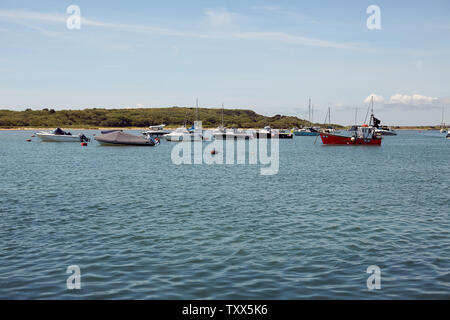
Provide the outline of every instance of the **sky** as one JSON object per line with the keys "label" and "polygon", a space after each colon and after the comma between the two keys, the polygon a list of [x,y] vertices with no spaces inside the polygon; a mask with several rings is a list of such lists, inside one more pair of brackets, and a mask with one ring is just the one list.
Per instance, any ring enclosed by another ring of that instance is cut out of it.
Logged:
{"label": "sky", "polygon": [[[220,108],[223,102],[226,108],[250,109],[264,115],[282,114],[308,118],[308,98],[312,99],[315,122],[324,122],[326,113],[330,107],[332,123],[350,124],[363,122],[372,95],[375,114],[386,125],[439,125],[444,111],[444,122],[450,123],[450,0],[420,1],[350,0],[344,1],[206,0],[174,1],[95,1],[73,0],[43,1],[0,0],[0,109],[20,110],[50,108],[59,109],[194,106],[197,97],[201,107]],[[371,4],[380,7],[380,29],[369,29],[366,22],[373,14],[366,11]],[[79,6],[81,15],[80,28],[67,28],[67,20],[76,21],[66,9],[71,5]]]}

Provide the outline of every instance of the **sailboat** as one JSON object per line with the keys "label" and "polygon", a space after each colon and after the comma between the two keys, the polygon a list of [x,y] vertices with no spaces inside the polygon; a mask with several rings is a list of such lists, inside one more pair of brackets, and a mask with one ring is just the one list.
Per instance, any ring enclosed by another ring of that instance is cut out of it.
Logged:
{"label": "sailboat", "polygon": [[[162,138],[167,139],[165,140],[174,142],[187,141],[202,141],[203,139],[203,134],[202,130],[199,130],[202,128],[196,128],[194,123],[191,128],[187,129],[186,126],[186,118],[184,127],[180,127],[170,133],[163,135]],[[196,123],[198,120],[198,97],[196,100]]]}
{"label": "sailboat", "polygon": [[[317,136],[319,135],[319,131],[315,128],[311,127],[306,127],[296,130],[294,130],[294,135],[299,136]],[[308,114],[308,120],[311,124],[312,120],[313,109],[311,109],[311,99],[309,99]]]}
{"label": "sailboat", "polygon": [[329,106],[328,110],[328,114],[327,112],[326,119],[328,116],[328,122],[329,124],[327,128],[323,130],[325,131],[323,132],[332,133],[339,133],[339,131],[334,128],[331,123],[331,111]]}
{"label": "sailboat", "polygon": [[221,124],[221,125],[217,127],[217,128],[212,131],[212,135],[216,138],[220,137],[225,133],[224,120],[224,105],[222,102]]}
{"label": "sailboat", "polygon": [[346,136],[334,133],[324,132],[326,131],[320,132],[320,136],[322,141],[324,145],[358,145],[381,146],[382,136],[375,133],[375,129],[379,127],[380,120],[376,118],[373,113],[373,95],[372,98],[371,105],[372,107],[372,111],[369,124],[370,125],[364,124],[361,126],[355,126],[354,130],[351,131],[351,136]]}
{"label": "sailboat", "polygon": [[246,131],[236,128],[225,128],[224,125],[224,104],[222,104],[222,123],[219,127],[212,131],[212,135],[213,135],[215,139],[249,139],[253,138],[253,134],[245,132]]}

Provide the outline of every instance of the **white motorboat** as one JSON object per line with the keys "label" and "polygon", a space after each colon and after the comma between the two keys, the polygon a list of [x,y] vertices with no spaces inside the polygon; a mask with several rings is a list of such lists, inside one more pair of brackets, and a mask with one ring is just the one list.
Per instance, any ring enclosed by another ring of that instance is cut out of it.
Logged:
{"label": "white motorboat", "polygon": [[150,126],[149,125],[149,130],[143,132],[141,133],[145,136],[155,136],[153,137],[162,136],[168,134],[172,132],[171,130],[166,130],[163,128],[167,125],[163,124],[160,124],[162,125]]}
{"label": "white motorboat", "polygon": [[234,128],[221,130],[218,128],[212,132],[212,136],[213,135],[215,139],[252,139],[254,135],[250,132],[246,132],[245,130],[242,130]]}
{"label": "white motorboat", "polygon": [[256,131],[256,138],[264,138],[271,139],[273,132],[272,128],[270,126],[266,126],[262,129],[260,129]]}
{"label": "white motorboat", "polygon": [[446,139],[450,139],[450,134],[449,132],[446,136]]}
{"label": "white motorboat", "polygon": [[163,135],[162,138],[167,139],[165,140],[175,142],[186,141],[201,141],[203,140],[203,136],[201,132],[191,131],[190,131],[184,127],[180,127],[168,134]]}
{"label": "white motorboat", "polygon": [[375,129],[375,133],[380,135],[387,136],[394,136],[398,134],[392,129],[388,127],[384,126],[380,127]]}
{"label": "white motorboat", "polygon": [[56,128],[55,130],[51,132],[43,131],[36,133],[36,136],[40,138],[42,141],[51,142],[81,142],[85,141],[87,142],[91,140],[83,134],[73,135],[69,132],[66,132],[59,128]]}

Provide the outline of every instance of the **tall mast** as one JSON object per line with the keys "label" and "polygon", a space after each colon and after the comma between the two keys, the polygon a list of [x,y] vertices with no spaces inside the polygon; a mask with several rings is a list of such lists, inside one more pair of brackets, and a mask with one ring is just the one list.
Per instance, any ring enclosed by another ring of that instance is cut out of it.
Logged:
{"label": "tall mast", "polygon": [[373,104],[374,100],[373,99],[373,95],[371,98],[371,103],[372,107],[371,112],[373,116]]}
{"label": "tall mast", "polygon": [[356,106],[355,111],[355,127],[357,124],[357,113],[358,109]]}
{"label": "tall mast", "polygon": [[331,120],[330,107],[328,108],[329,122],[330,127],[331,125]]}
{"label": "tall mast", "polygon": [[222,127],[224,127],[224,103],[222,103]]}
{"label": "tall mast", "polygon": [[198,97],[196,100],[196,121],[198,121]]}
{"label": "tall mast", "polygon": [[308,115],[308,121],[311,122],[311,99],[309,99]]}
{"label": "tall mast", "polygon": [[374,117],[373,110],[373,100],[374,102],[373,97],[372,95],[371,100],[371,116],[369,124],[370,126],[371,122],[374,126],[373,117]]}

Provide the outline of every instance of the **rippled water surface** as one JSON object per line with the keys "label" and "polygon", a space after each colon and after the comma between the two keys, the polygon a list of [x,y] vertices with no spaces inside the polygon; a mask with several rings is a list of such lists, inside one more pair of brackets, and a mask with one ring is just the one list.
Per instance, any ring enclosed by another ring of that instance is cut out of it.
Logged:
{"label": "rippled water surface", "polygon": [[[0,298],[13,299],[69,298],[76,299],[304,299],[450,298],[450,221],[449,216],[450,142],[437,132],[400,132],[397,137],[385,137],[382,147],[326,147],[309,136],[280,141],[280,169],[277,175],[261,177],[259,165],[173,165],[170,157],[173,144],[164,142],[156,148],[134,147],[101,147],[94,141],[82,148],[78,143],[44,143],[35,138],[29,143],[30,131],[0,131]],[[68,290],[66,267],[77,264],[81,269],[81,290]],[[366,284],[370,264],[381,267],[381,290],[368,291]],[[91,136],[95,131],[84,131]]]}

